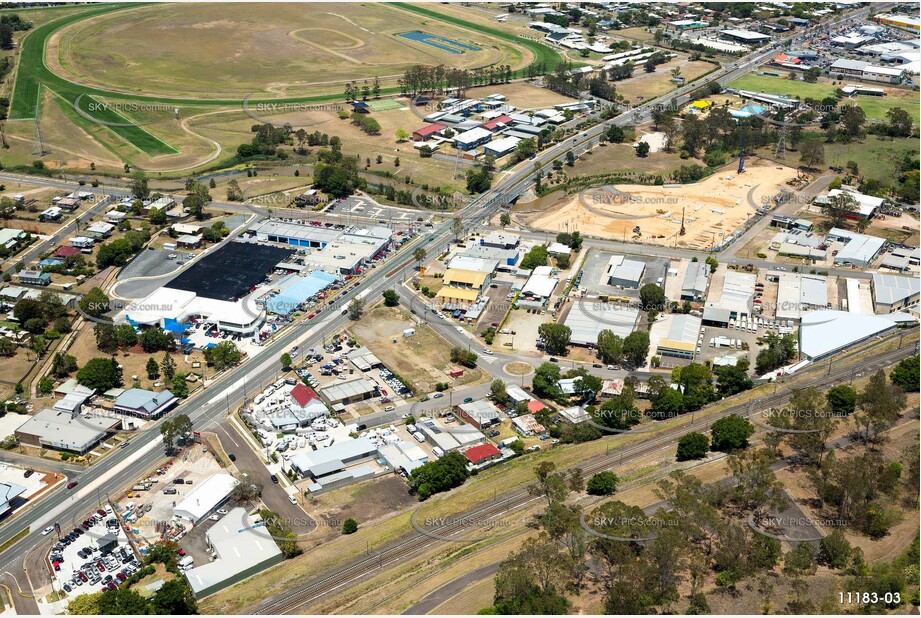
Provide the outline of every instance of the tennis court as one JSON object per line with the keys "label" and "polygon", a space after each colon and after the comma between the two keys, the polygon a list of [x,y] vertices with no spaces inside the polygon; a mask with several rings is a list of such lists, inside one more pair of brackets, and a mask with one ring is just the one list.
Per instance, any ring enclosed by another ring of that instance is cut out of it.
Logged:
{"label": "tennis court", "polygon": [[381,99],[377,100],[367,101],[368,104],[372,111],[384,111],[398,109],[405,107],[403,104],[393,99]]}

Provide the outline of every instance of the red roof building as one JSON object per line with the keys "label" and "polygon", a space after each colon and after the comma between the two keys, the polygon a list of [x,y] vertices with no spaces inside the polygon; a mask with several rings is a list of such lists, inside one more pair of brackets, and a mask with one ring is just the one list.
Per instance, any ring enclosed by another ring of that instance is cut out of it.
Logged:
{"label": "red roof building", "polygon": [[488,443],[469,448],[463,453],[470,463],[474,465],[478,465],[502,457],[501,452],[493,445]]}
{"label": "red roof building", "polygon": [[527,404],[528,411],[532,414],[540,411],[545,409],[545,405],[539,401],[535,400],[530,400]]}
{"label": "red roof building", "polygon": [[440,132],[448,127],[444,124],[434,123],[421,128],[413,132],[413,140],[418,142],[425,141],[433,135]]}
{"label": "red roof building", "polygon": [[502,115],[487,122],[481,125],[481,129],[482,128],[492,131],[496,130],[501,125],[508,125],[512,120],[510,116],[506,115]]}
{"label": "red roof building", "polygon": [[55,252],[54,257],[61,258],[65,258],[70,256],[77,255],[81,253],[80,249],[74,247],[68,246],[62,246]]}
{"label": "red roof building", "polygon": [[312,400],[319,400],[318,395],[310,388],[302,383],[298,383],[290,393],[291,398],[302,408],[306,407]]}

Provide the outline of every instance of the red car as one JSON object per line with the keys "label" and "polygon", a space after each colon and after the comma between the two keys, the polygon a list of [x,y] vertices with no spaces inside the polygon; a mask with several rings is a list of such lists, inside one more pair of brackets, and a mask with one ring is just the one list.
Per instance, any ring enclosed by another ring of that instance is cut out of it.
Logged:
{"label": "red car", "polygon": [[109,582],[107,585],[108,590],[116,590],[117,587],[114,582]]}
{"label": "red car", "polygon": [[69,483],[68,482],[67,489],[72,489],[78,485],[78,481],[73,481]]}
{"label": "red car", "polygon": [[81,571],[80,570],[79,575],[80,578],[83,582],[87,582],[88,580],[88,576]]}
{"label": "red car", "polygon": [[98,509],[96,513],[102,517],[103,517],[106,515],[106,511],[105,511],[102,509]]}
{"label": "red car", "polygon": [[118,580],[123,582],[124,581],[128,578],[127,577],[124,572],[119,572],[116,576]]}
{"label": "red car", "polygon": [[101,572],[105,572],[106,568],[102,561],[98,561],[96,564],[97,569]]}

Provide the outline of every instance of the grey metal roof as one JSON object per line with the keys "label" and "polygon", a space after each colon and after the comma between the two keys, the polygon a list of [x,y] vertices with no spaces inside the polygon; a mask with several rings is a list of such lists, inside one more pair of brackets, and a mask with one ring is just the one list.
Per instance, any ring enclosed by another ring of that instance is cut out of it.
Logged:
{"label": "grey metal roof", "polygon": [[875,302],[879,304],[892,305],[921,292],[921,280],[913,276],[901,276],[878,273],[873,273],[872,277],[874,296]]}
{"label": "grey metal roof", "polygon": [[76,415],[66,412],[45,408],[33,416],[15,431],[19,433],[38,436],[40,442],[57,448],[82,452],[89,448],[110,430],[122,421],[117,418],[96,416]]}

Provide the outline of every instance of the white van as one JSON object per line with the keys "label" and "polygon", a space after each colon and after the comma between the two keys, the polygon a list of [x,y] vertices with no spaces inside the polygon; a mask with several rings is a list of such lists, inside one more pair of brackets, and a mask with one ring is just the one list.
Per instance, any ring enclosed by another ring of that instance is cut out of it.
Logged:
{"label": "white van", "polygon": [[432,451],[435,456],[435,457],[440,458],[444,456],[444,452],[441,448],[436,446],[437,447],[433,447]]}
{"label": "white van", "polygon": [[415,439],[419,442],[421,443],[425,442],[425,438],[421,433],[417,432],[416,432],[412,434]]}

